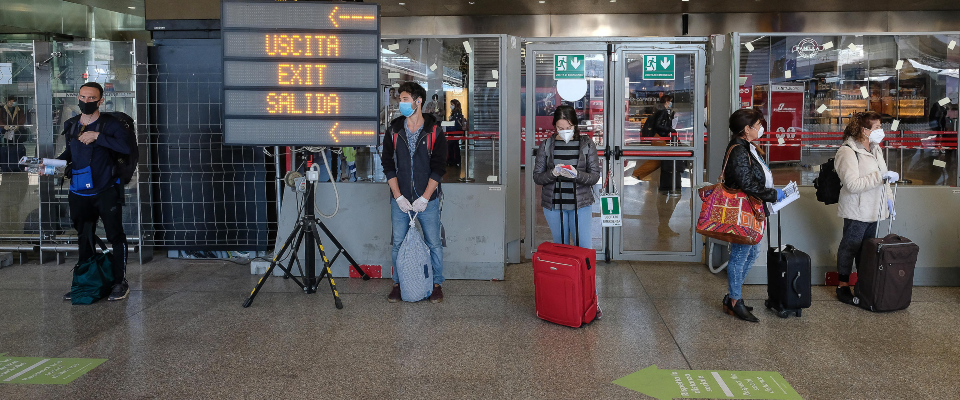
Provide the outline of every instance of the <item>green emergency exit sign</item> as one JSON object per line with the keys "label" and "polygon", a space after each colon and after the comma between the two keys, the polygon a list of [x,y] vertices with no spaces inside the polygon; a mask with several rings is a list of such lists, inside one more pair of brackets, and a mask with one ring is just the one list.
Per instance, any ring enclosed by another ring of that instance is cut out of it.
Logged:
{"label": "green emergency exit sign", "polygon": [[622,215],[620,205],[620,197],[616,194],[603,194],[601,197],[601,226],[606,227],[615,227],[622,226]]}
{"label": "green emergency exit sign", "polygon": [[554,61],[554,80],[565,79],[585,79],[585,56],[581,54],[577,55],[565,54],[556,54]]}
{"label": "green emergency exit sign", "polygon": [[643,55],[644,62],[643,79],[646,80],[675,80],[675,54],[662,54],[658,55]]}

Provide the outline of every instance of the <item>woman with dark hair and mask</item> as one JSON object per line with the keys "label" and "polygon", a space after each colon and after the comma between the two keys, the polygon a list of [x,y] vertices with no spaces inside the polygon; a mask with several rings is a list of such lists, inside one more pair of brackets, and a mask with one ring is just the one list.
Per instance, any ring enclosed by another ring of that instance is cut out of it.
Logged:
{"label": "woman with dark hair and mask", "polygon": [[[728,145],[723,169],[724,185],[731,189],[739,190],[752,197],[771,203],[783,200],[785,196],[782,190],[773,188],[772,173],[762,158],[763,152],[753,141],[764,135],[764,123],[763,116],[759,111],[752,109],[742,109],[733,113],[729,119],[729,127],[734,136]],[[741,291],[744,280],[759,254],[762,244],[759,242],[755,245],[731,244],[730,256],[727,268],[729,292],[723,299],[722,303],[724,311],[741,319],[752,322],[760,322],[751,312],[752,308],[745,305]]]}
{"label": "woman with dark hair and mask", "polygon": [[859,258],[863,242],[875,237],[879,216],[881,220],[895,214],[893,207],[893,196],[888,183],[899,181],[899,176],[896,172],[888,171],[880,144],[885,136],[881,126],[881,116],[873,111],[854,114],[844,132],[844,144],[838,149],[835,159],[835,168],[842,184],[839,200],[838,214],[843,220],[843,230],[837,256],[837,268],[840,282],[836,290],[838,301],[854,305],[859,303],[851,290],[849,282],[854,262],[860,267]]}
{"label": "woman with dark hair and mask", "polygon": [[[448,120],[453,122],[454,126],[446,128],[448,132],[458,132],[452,135],[448,133],[449,136],[463,135],[467,128],[467,121],[463,114],[460,101],[456,99],[450,100],[451,106],[451,112]],[[448,166],[461,166],[461,157],[460,140],[448,140],[448,158],[447,162]]]}
{"label": "woman with dark hair and mask", "polygon": [[[553,114],[553,124],[558,134],[543,141],[539,146],[533,175],[535,183],[542,186],[541,204],[546,219],[551,231],[554,243],[571,244],[570,236],[575,236],[580,247],[588,248],[592,246],[590,234],[592,213],[591,206],[594,202],[593,187],[599,181],[601,173],[600,162],[595,143],[588,135],[581,135],[579,128],[579,119],[574,108],[565,104],[557,107]],[[554,199],[555,185],[561,175],[564,179],[560,180],[560,199]],[[581,220],[576,235],[572,234],[577,219]],[[575,172],[562,168],[564,166],[573,167]],[[561,232],[561,217],[563,228]]]}

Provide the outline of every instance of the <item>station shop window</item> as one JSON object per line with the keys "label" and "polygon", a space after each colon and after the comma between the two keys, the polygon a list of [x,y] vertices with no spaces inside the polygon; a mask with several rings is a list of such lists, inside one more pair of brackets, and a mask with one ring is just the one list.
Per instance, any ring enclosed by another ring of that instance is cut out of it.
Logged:
{"label": "station shop window", "polygon": [[[500,56],[499,38],[440,38],[418,39],[382,39],[381,45],[380,95],[381,99],[380,124],[381,135],[387,132],[390,121],[400,116],[398,86],[410,80],[426,88],[427,98],[423,104],[423,111],[444,122],[437,133],[448,138],[448,167],[442,182],[474,182],[484,184],[499,184],[500,153],[499,126],[500,89],[498,83]],[[357,175],[361,181],[386,181],[380,162],[381,146],[356,148]],[[460,102],[463,119],[453,118],[453,100]],[[468,42],[470,52],[463,43]],[[381,136],[381,144],[386,138]]]}
{"label": "station shop window", "polygon": [[753,107],[765,114],[769,135],[762,138],[774,175],[775,184],[782,185],[792,180],[810,186],[818,174],[817,166],[834,156],[837,148],[842,142],[842,131],[854,113],[870,110],[880,113],[887,137],[884,143],[886,160],[890,169],[899,172],[905,184],[957,186],[957,135],[960,52],[948,48],[950,41],[960,41],[960,35],[931,34],[927,35],[838,35],[740,36],[739,78],[740,108]]}

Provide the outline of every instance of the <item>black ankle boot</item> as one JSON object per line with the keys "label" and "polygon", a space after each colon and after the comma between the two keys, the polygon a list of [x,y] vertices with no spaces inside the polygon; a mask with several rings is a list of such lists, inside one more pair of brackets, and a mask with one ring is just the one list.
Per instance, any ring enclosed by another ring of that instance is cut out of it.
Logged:
{"label": "black ankle boot", "polygon": [[839,286],[836,290],[838,300],[844,303],[852,305],[858,305],[859,300],[852,292],[850,286]]}
{"label": "black ankle boot", "polygon": [[[729,295],[725,295],[723,302],[724,307],[727,307],[724,309],[731,308],[731,301],[729,297]],[[747,310],[748,311],[752,312],[754,308],[749,306],[747,306],[744,302],[744,306]],[[741,299],[740,301],[741,303],[745,300]]]}
{"label": "black ankle boot", "polygon": [[728,305],[733,302],[731,301],[724,306],[724,311],[731,315],[738,317],[739,319],[751,322],[759,322],[759,319],[752,314],[749,310],[747,310],[742,300],[736,302],[736,304],[731,307]]}

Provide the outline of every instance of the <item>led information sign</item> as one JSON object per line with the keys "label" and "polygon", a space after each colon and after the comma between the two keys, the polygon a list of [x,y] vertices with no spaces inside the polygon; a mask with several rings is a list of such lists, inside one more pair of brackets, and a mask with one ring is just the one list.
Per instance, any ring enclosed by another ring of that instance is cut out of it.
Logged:
{"label": "led information sign", "polygon": [[314,1],[256,0],[222,0],[221,8],[223,44],[224,142],[231,145],[330,146],[361,146],[377,144],[380,37],[379,4]]}
{"label": "led information sign", "polygon": [[240,58],[244,57],[273,58],[277,57],[306,59],[318,57],[326,57],[344,59],[365,59],[378,52],[379,46],[378,37],[374,35],[350,34],[317,34],[297,32],[281,33],[225,32],[223,36],[224,56]]}
{"label": "led information sign", "polygon": [[377,112],[378,98],[376,93],[366,92],[327,92],[305,91],[287,91],[281,90],[267,91],[226,90],[224,100],[226,114],[233,115],[267,116],[274,115],[300,115],[308,117],[319,116],[363,117]]}
{"label": "led information sign", "polygon": [[376,89],[378,82],[378,64],[314,62],[299,61],[294,62],[224,61],[224,85],[231,87],[272,87],[288,89],[293,88],[341,88]]}

